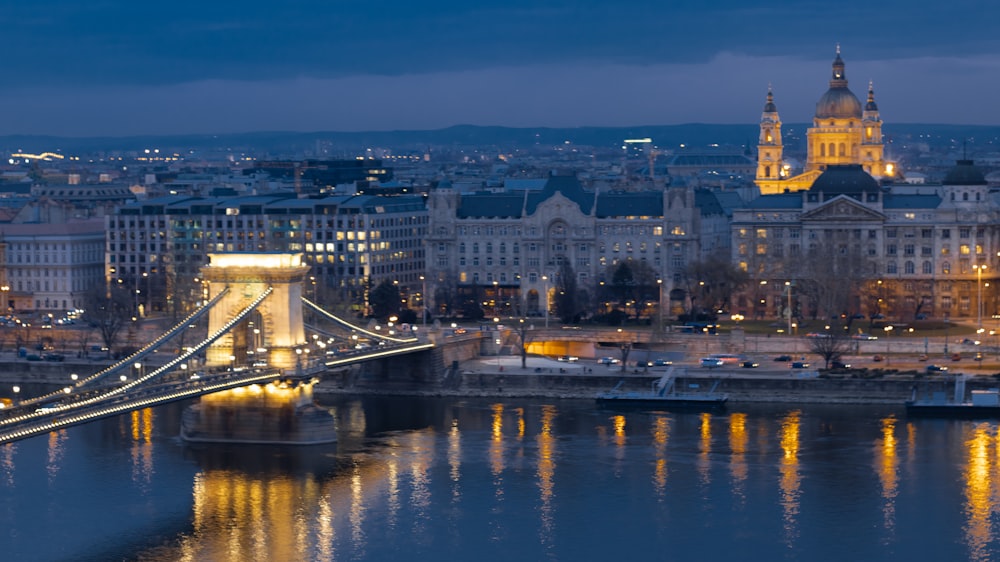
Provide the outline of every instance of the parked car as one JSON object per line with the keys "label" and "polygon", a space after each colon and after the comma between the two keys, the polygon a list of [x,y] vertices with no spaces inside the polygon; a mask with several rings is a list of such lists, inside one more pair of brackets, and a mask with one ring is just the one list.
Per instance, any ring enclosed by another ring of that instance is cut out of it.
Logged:
{"label": "parked car", "polygon": [[709,358],[701,358],[700,363],[701,367],[710,368],[716,368],[720,367],[724,365],[723,361],[720,359],[708,357]]}
{"label": "parked car", "polygon": [[791,368],[796,369],[804,369],[809,367],[809,363],[808,362],[800,361],[795,361],[791,363]]}
{"label": "parked car", "polygon": [[776,357],[775,356],[774,361],[784,362],[787,362],[792,361],[792,357],[789,355],[780,355]]}
{"label": "parked car", "polygon": [[948,367],[940,366],[935,364],[931,364],[926,366],[926,372],[930,373],[941,372],[948,372]]}
{"label": "parked car", "polygon": [[743,362],[742,365],[743,368],[756,368],[760,365],[756,362],[748,360]]}

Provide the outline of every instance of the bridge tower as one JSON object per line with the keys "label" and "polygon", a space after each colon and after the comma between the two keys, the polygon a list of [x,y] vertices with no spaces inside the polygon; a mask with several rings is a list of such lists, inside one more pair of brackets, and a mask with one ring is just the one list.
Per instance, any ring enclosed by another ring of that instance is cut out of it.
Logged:
{"label": "bridge tower", "polygon": [[295,368],[298,360],[296,348],[306,343],[301,300],[303,283],[310,267],[302,264],[302,253],[219,253],[209,255],[209,264],[200,269],[202,277],[208,284],[208,300],[228,287],[230,291],[209,312],[208,334],[212,334],[219,330],[252,301],[271,287],[272,293],[248,317],[209,347],[206,353],[206,367],[243,365],[261,349],[265,349],[268,365],[281,369]]}

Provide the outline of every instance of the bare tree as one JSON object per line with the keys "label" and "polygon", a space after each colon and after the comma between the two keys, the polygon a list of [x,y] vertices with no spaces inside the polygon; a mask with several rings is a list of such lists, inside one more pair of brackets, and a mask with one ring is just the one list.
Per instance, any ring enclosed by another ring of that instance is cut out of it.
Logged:
{"label": "bare tree", "polygon": [[842,356],[850,350],[851,342],[847,335],[840,330],[836,330],[829,333],[825,333],[818,337],[809,338],[810,342],[809,344],[811,352],[816,354],[823,358],[827,369],[832,361],[840,360]]}
{"label": "bare tree", "polygon": [[133,301],[128,290],[124,289],[118,284],[113,284],[106,289],[102,287],[94,287],[85,294],[85,311],[81,320],[97,328],[109,356],[118,339],[123,328],[129,325],[133,308]]}

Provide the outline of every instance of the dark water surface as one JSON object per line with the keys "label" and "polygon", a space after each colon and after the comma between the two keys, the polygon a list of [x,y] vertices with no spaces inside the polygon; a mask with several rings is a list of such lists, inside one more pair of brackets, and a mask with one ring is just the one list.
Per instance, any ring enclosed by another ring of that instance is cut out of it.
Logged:
{"label": "dark water surface", "polygon": [[589,401],[392,398],[323,398],[338,419],[341,441],[335,446],[299,449],[186,446],[177,439],[181,406],[173,405],[84,426],[0,448],[0,560],[146,561],[473,560],[1000,560],[1000,438],[996,421],[908,420],[901,409],[833,406],[739,406],[717,413],[619,412],[598,409]]}

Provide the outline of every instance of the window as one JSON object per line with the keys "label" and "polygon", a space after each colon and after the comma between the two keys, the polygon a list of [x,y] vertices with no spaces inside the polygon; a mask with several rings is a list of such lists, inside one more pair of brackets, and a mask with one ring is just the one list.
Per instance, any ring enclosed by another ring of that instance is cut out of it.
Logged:
{"label": "window", "polygon": [[933,273],[933,266],[931,261],[924,261],[922,267],[922,273],[926,275],[934,274]]}

